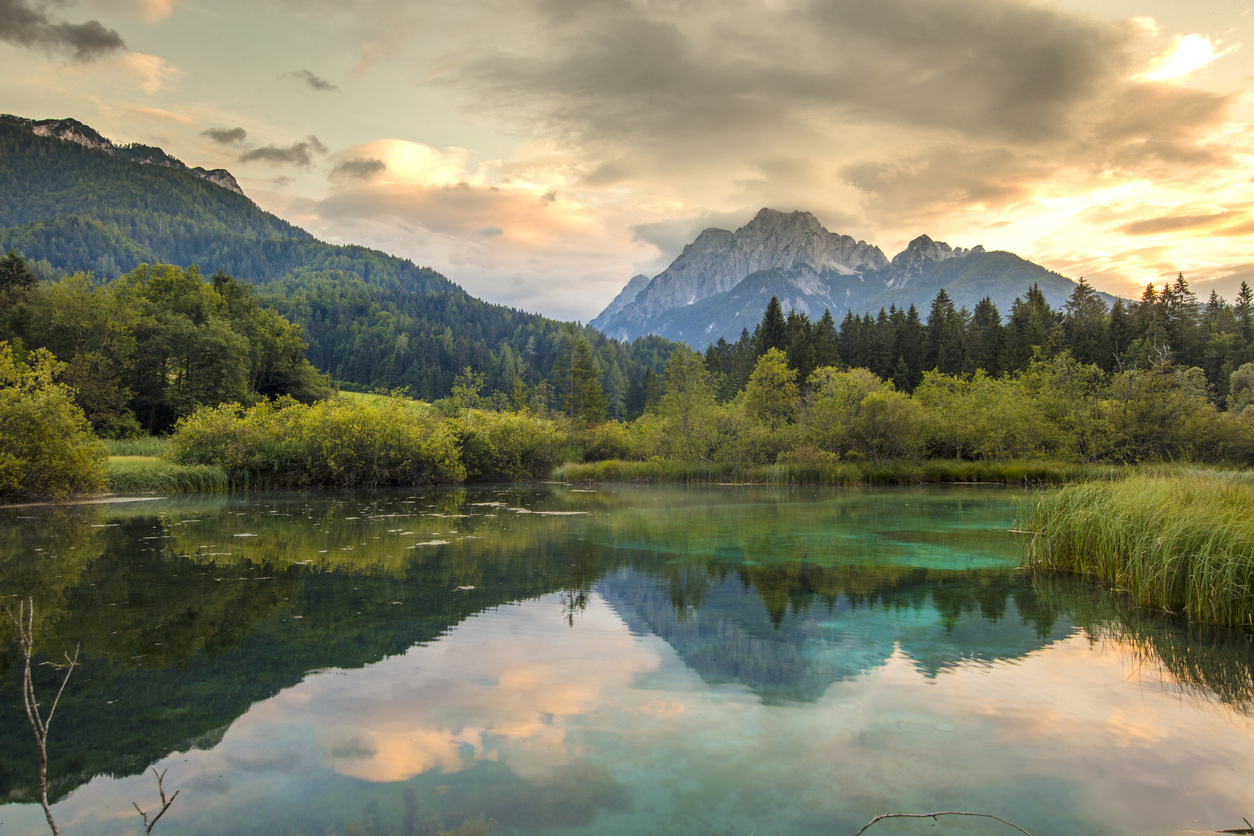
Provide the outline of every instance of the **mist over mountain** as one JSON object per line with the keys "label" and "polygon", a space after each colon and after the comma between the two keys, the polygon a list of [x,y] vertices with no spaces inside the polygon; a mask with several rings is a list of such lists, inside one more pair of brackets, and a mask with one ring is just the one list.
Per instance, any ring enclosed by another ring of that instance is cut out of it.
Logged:
{"label": "mist over mountain", "polygon": [[653,333],[701,348],[721,338],[732,340],[758,323],[771,296],[778,296],[785,311],[795,310],[817,320],[827,309],[839,321],[846,312],[874,312],[894,305],[904,309],[913,304],[922,312],[943,287],[956,304],[971,309],[987,295],[1004,312],[1035,283],[1053,306],[1061,306],[1076,287],[1073,281],[1008,252],[988,252],[981,246],[965,249],[921,235],[890,261],[878,247],[827,231],[811,213],[762,209],[754,219],[737,231],[705,229],[668,268],[649,281],[638,275],[590,324],[621,340]]}

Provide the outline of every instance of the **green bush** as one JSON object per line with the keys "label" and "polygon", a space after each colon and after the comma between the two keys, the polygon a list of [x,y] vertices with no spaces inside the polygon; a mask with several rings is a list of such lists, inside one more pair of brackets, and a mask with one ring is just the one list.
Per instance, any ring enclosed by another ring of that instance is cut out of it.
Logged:
{"label": "green bush", "polygon": [[29,366],[17,360],[9,344],[0,343],[0,501],[63,497],[72,494],[99,491],[104,487],[103,468],[108,452],[94,435],[84,413],[74,402],[71,390],[55,380],[63,365],[43,348],[31,353]]}
{"label": "green bush", "polygon": [[356,487],[459,483],[467,477],[451,426],[417,416],[402,400],[390,398],[373,401],[334,399],[305,406],[287,398],[244,409],[236,403],[200,410],[177,424],[169,457],[176,463],[219,465],[235,480],[257,485]]}
{"label": "green bush", "polygon": [[552,422],[523,413],[499,413],[475,411],[465,418],[450,420],[448,425],[458,443],[467,479],[478,481],[512,481],[547,478],[558,461],[563,435]]}

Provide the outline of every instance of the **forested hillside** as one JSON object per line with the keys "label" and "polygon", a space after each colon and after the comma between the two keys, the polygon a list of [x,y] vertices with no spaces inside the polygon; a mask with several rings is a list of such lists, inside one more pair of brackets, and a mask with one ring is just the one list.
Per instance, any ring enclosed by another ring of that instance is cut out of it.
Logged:
{"label": "forested hillside", "polygon": [[415,397],[433,399],[448,396],[455,377],[468,366],[485,376],[487,393],[513,394],[515,383],[542,396],[556,381],[553,365],[574,332],[589,341],[612,416],[625,415],[632,385],[661,370],[673,345],[655,337],[628,344],[607,340],[598,332],[475,299],[439,273],[366,247],[329,245],[256,206],[249,198],[173,167],[146,165],[67,141],[35,135],[18,120],[0,117],[0,181],[7,183],[0,197],[0,249],[20,251],[37,277],[48,281],[66,273],[89,272],[96,283],[115,279],[143,264],[197,266],[204,275],[223,273],[256,288],[257,298],[301,326],[309,342],[308,358],[318,370],[353,388],[408,388]]}

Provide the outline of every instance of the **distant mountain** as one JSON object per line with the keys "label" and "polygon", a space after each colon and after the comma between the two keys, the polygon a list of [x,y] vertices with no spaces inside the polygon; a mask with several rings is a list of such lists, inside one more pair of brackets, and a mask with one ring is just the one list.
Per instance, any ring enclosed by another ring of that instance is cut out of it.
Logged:
{"label": "distant mountain", "polygon": [[[220,270],[257,286],[267,303],[304,328],[313,365],[343,382],[366,388],[409,388],[413,396],[432,399],[447,396],[454,379],[467,366],[486,375],[486,391],[510,392],[516,379],[531,387],[547,379],[563,347],[568,324],[477,299],[440,273],[370,248],[330,245],[262,209],[242,193],[229,172],[190,168],[160,149],[141,145],[116,145],[90,127],[72,119],[38,121],[0,115],[0,252],[15,247],[45,278],[60,272],[93,272],[98,280],[113,279],[143,263],[198,265],[206,276]],[[660,338],[613,346],[591,329],[583,329],[601,363],[612,414],[621,415],[629,383],[649,369],[659,372],[673,347]]]}
{"label": "distant mountain", "polygon": [[646,284],[640,275],[590,324],[621,340],[651,333],[702,348],[720,338],[734,341],[744,328],[754,329],[772,295],[779,297],[785,311],[796,310],[815,320],[829,309],[838,322],[846,312],[875,312],[882,308],[916,306],[925,319],[931,301],[942,287],[958,306],[971,309],[987,295],[1007,315],[1015,298],[1023,296],[1030,285],[1038,284],[1052,305],[1061,306],[1076,287],[1073,281],[1008,252],[987,252],[983,247],[957,248],[922,235],[889,262],[877,247],[826,231],[810,213],[763,209],[750,223],[735,232],[706,229],[667,269]]}
{"label": "distant mountain", "polygon": [[765,270],[788,270],[798,265],[842,275],[854,275],[859,269],[887,267],[888,260],[878,248],[852,238],[827,231],[811,214],[804,212],[785,213],[764,208],[747,224],[734,232],[714,228],[704,230],[668,268],[647,284],[631,302],[614,309],[619,299],[589,323],[613,336],[623,335],[638,336],[653,331],[645,325],[658,315],[699,301],[731,289],[748,275]]}

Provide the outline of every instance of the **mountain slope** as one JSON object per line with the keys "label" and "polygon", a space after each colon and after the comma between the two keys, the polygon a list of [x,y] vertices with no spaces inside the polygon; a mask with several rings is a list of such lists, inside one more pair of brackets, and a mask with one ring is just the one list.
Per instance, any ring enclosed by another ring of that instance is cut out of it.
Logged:
{"label": "mountain slope", "polygon": [[[303,327],[310,345],[307,356],[318,369],[361,388],[408,388],[415,397],[431,399],[447,396],[456,376],[468,366],[486,376],[486,394],[512,392],[516,380],[532,388],[550,379],[572,325],[473,298],[451,280],[430,269],[364,246],[333,246],[263,210],[238,191],[150,146],[116,146],[91,128],[73,120],[34,121],[0,115],[0,248],[16,248],[31,262],[47,261],[41,273],[93,271],[98,279],[113,279],[143,263],[198,264],[206,277],[220,270],[255,285],[267,303]],[[621,416],[630,382],[649,370],[659,372],[673,346],[656,336],[624,345],[584,328],[600,364],[612,414]]]}
{"label": "mountain slope", "polygon": [[765,270],[787,270],[803,264],[813,269],[851,275],[860,269],[885,267],[889,262],[878,248],[846,236],[829,232],[808,212],[785,213],[764,208],[749,223],[734,232],[713,228],[703,231],[668,268],[653,279],[630,303],[612,311],[618,300],[590,323],[614,336],[631,337],[651,332],[645,324],[662,313],[691,304],[731,289],[748,275]]}
{"label": "mountain slope", "polygon": [[[785,311],[795,310],[817,320],[828,309],[838,321],[848,310],[858,314],[896,306],[905,310],[912,304],[925,316],[932,300],[943,287],[957,306],[971,309],[987,295],[1006,316],[1016,298],[1024,296],[1031,285],[1038,284],[1053,307],[1062,306],[1077,285],[1069,279],[1008,252],[987,252],[983,247],[955,248],[924,235],[915,239],[889,262],[876,247],[825,231],[810,214],[802,212],[787,214],[764,208],[752,222],[736,232],[707,229],[663,272],[638,291],[643,277],[637,277],[592,324],[619,338],[650,333],[702,348],[720,338],[735,341],[743,328],[754,329],[771,297],[778,296]],[[749,270],[762,262],[769,267]]]}

